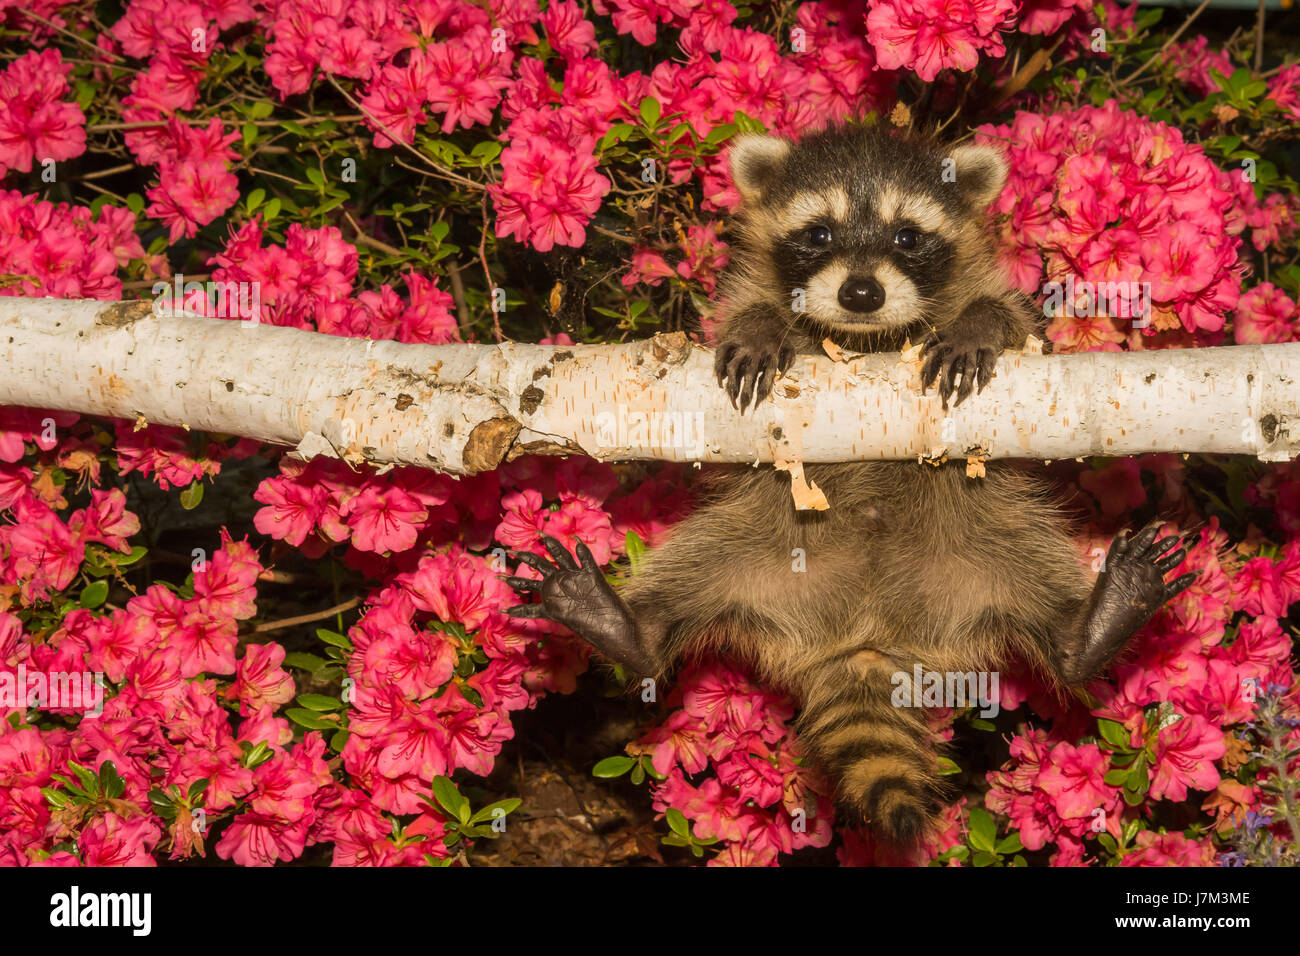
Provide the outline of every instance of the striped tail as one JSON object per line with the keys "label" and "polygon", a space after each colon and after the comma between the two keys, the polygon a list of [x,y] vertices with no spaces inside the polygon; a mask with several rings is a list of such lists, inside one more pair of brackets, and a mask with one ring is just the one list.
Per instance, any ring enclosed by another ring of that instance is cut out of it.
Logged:
{"label": "striped tail", "polygon": [[868,824],[879,837],[897,845],[915,844],[927,834],[943,805],[943,786],[921,708],[893,706],[889,678],[878,672],[859,677],[862,667],[856,667],[851,681],[843,665],[809,690],[796,730],[813,757],[837,779],[837,810],[842,820],[850,824]]}

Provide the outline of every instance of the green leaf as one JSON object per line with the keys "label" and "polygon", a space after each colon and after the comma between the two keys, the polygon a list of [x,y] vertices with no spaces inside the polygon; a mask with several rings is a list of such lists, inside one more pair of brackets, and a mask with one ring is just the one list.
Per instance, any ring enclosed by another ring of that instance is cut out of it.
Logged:
{"label": "green leaf", "polygon": [[1023,847],[1018,833],[1011,833],[998,843],[995,849],[996,853],[1000,854],[1013,854],[1021,851]]}
{"label": "green leaf", "polygon": [[82,608],[95,608],[103,604],[107,598],[109,590],[109,582],[105,580],[98,580],[88,585],[82,591],[79,598],[79,603]]}
{"label": "green leaf", "polygon": [[522,800],[518,798],[510,798],[487,805],[475,813],[468,822],[475,824],[492,821],[495,810],[501,809],[507,815],[515,810],[522,804]]}
{"label": "green leaf", "polygon": [[689,823],[682,812],[674,808],[669,808],[666,812],[665,817],[669,827],[672,832],[685,840],[689,841],[691,836]]}
{"label": "green leaf", "polygon": [[503,148],[501,143],[496,141],[485,141],[476,145],[471,152],[471,157],[477,159],[479,163],[485,166],[495,161],[502,151]]}
{"label": "green leaf", "polygon": [[1130,734],[1127,728],[1121,723],[1103,718],[1098,718],[1098,725],[1100,733],[1103,739],[1117,749],[1128,750],[1132,749],[1130,745]]}
{"label": "green leaf", "polygon": [[293,652],[286,655],[284,661],[286,665],[314,673],[327,665],[327,661],[318,656],[302,652]]}
{"label": "green leaf", "polygon": [[717,126],[713,128],[703,141],[705,145],[711,146],[715,146],[730,138],[736,134],[738,127],[734,122]]}
{"label": "green leaf", "polygon": [[465,683],[463,683],[458,686],[463,697],[477,708],[481,709],[484,705],[481,694],[473,687]]}
{"label": "green leaf", "polygon": [[263,210],[263,216],[266,221],[269,222],[277,218],[282,207],[282,202],[280,198],[276,197],[267,202]]}
{"label": "green leaf", "polygon": [[972,858],[972,865],[976,867],[987,867],[993,865],[996,861],[996,857],[990,853],[981,851],[974,854]]}
{"label": "green leaf", "polygon": [[312,167],[306,167],[305,172],[306,178],[315,186],[323,188],[325,184],[325,178],[323,174],[318,168]]}
{"label": "green leaf", "polygon": [[440,775],[434,777],[432,784],[432,792],[435,799],[442,808],[454,819],[460,819],[462,806],[468,809],[468,801],[460,793],[455,785],[449,778]]}
{"label": "green leaf", "polygon": [[636,128],[629,123],[616,123],[602,136],[597,145],[597,151],[602,153],[615,144],[624,141]]}
{"label": "green leaf", "polygon": [[340,729],[330,737],[329,744],[330,748],[337,753],[342,753],[350,736],[350,732],[345,729]]}
{"label": "green leaf", "polygon": [[112,761],[106,761],[100,766],[99,779],[100,789],[103,794],[110,799],[120,798],[125,793],[125,783],[118,773]]}
{"label": "green leaf", "polygon": [[665,145],[670,145],[676,142],[685,136],[694,132],[688,123],[678,123],[664,140]]}
{"label": "green leaf", "polygon": [[996,725],[986,719],[980,718],[973,718],[969,721],[972,728],[987,732],[996,732]]}
{"label": "green leaf", "polygon": [[115,555],[113,559],[118,567],[125,567],[133,565],[142,559],[147,554],[148,548],[138,545],[132,547],[131,552],[126,555]]}
{"label": "green leaf", "polygon": [[970,832],[969,837],[969,843],[975,849],[993,853],[996,835],[996,825],[991,815],[981,808],[972,808],[969,817]]}
{"label": "green leaf", "polygon": [[195,480],[180,494],[180,503],[183,509],[187,510],[193,510],[202,502],[204,494],[204,487],[201,480]]}
{"label": "green leaf", "polygon": [[961,768],[956,762],[949,758],[945,757],[939,757],[939,771],[940,775],[953,775],[961,773]]}
{"label": "green leaf", "polygon": [[313,215],[323,215],[327,213],[340,205],[350,197],[345,195],[341,196],[335,195],[322,203],[313,210]]}
{"label": "green leaf", "polygon": [[67,763],[70,769],[74,771],[80,780],[81,786],[87,792],[93,793],[97,787],[98,779],[96,773],[85,766],[68,759]]}
{"label": "green leaf", "polygon": [[316,712],[332,712],[338,710],[341,705],[341,701],[324,695],[314,694],[302,694],[297,697],[297,701],[304,707]]}
{"label": "green leaf", "polygon": [[1121,786],[1129,774],[1129,770],[1125,768],[1110,769],[1105,775],[1104,778],[1105,783],[1111,786]]}
{"label": "green leaf", "polygon": [[737,110],[734,115],[733,119],[740,133],[755,133],[759,134],[766,133],[767,129],[764,123],[757,119],[749,116],[742,111]]}
{"label": "green leaf", "polygon": [[598,762],[594,767],[592,771],[593,776],[600,778],[615,778],[628,772],[636,762],[632,757],[619,755],[606,758]]}
{"label": "green leaf", "polygon": [[354,650],[353,643],[344,635],[327,629],[321,628],[315,632],[318,639],[327,644],[341,648],[346,651],[350,651]]}
{"label": "green leaf", "polygon": [[635,573],[642,563],[647,549],[643,541],[635,531],[630,530],[625,533],[625,550],[629,560],[631,570]]}
{"label": "green leaf", "polygon": [[326,720],[312,711],[298,708],[290,708],[285,711],[285,716],[295,723],[308,729],[319,730],[336,730],[340,725],[335,721]]}
{"label": "green leaf", "polygon": [[661,116],[661,106],[657,99],[648,96],[642,99],[639,106],[639,113],[643,122],[647,127],[654,128],[657,124]]}
{"label": "green leaf", "polygon": [[187,790],[187,800],[191,805],[201,798],[203,794],[206,790],[210,782],[208,778],[203,778],[194,781]]}

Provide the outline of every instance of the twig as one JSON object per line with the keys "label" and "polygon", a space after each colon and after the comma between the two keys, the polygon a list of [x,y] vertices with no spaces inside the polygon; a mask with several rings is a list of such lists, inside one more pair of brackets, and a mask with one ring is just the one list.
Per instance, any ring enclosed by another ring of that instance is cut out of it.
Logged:
{"label": "twig", "polygon": [[89,48],[101,56],[108,57],[116,61],[121,61],[121,57],[101,48],[77,34],[58,25],[24,8],[18,8],[17,12],[21,15],[38,22],[65,35]]}
{"label": "twig", "polygon": [[1254,71],[1259,72],[1262,68],[1264,45],[1264,29],[1267,0],[1259,0],[1255,34]]}
{"label": "twig", "polygon": [[1029,59],[1012,77],[1002,89],[995,105],[1000,105],[1022,90],[1046,65],[1052,55],[1066,38],[1062,34],[1050,48],[1037,50]]}
{"label": "twig", "polygon": [[463,281],[460,275],[459,265],[449,259],[446,264],[446,269],[456,307],[461,338],[467,341],[472,325],[472,321],[468,308]]}
{"label": "twig", "polygon": [[119,201],[124,205],[128,205],[126,198],[112,191],[99,186],[93,182],[85,181],[83,185],[102,194],[109,196]]}
{"label": "twig", "polygon": [[70,177],[69,181],[86,181],[96,179],[103,178],[125,172],[133,171],[139,168],[138,164],[132,163],[127,163],[121,165],[79,175],[80,176]]}
{"label": "twig", "polygon": [[390,245],[372,237],[365,233],[350,213],[344,209],[344,216],[353,227],[356,233],[355,239],[363,244],[379,250],[389,255],[401,257],[402,251]]}
{"label": "twig", "polygon": [[187,124],[207,125],[214,118],[219,119],[225,125],[236,126],[253,125],[259,127],[267,127],[278,126],[285,122],[292,122],[302,126],[313,125],[329,121],[344,122],[355,122],[365,118],[361,113],[355,115],[306,117],[292,120],[280,119],[246,120],[211,115],[200,117],[181,117],[170,115],[166,119],[140,121],[93,124],[85,128],[88,133],[155,128],[166,125],[173,120]]}
{"label": "twig", "polygon": [[326,610],[275,621],[265,622],[257,625],[252,629],[253,633],[260,633],[318,621],[341,613],[359,605],[362,597],[358,596]]}
{"label": "twig", "polygon": [[634,238],[623,235],[593,224],[589,224],[587,228],[609,238],[635,246],[637,244]]}
{"label": "twig", "polygon": [[407,150],[440,175],[449,180],[473,189],[483,190],[487,188],[482,184],[441,167],[425,154],[406,142],[394,131],[367,111],[347,93],[334,77],[326,74],[326,77],[339,94],[344,97],[353,108],[361,110],[365,118],[376,125],[393,143]]}
{"label": "twig", "polygon": [[496,287],[493,281],[486,256],[486,244],[489,225],[487,209],[487,194],[485,191],[481,204],[483,225],[478,252],[481,265],[485,276],[493,323],[493,330],[497,343],[504,341],[499,322],[499,314],[495,307],[494,291]]}
{"label": "twig", "polygon": [[1131,83],[1134,79],[1143,73],[1151,64],[1160,59],[1172,44],[1177,40],[1208,5],[1211,0],[1202,0],[1201,4],[1190,14],[1188,18],[1166,41],[1160,50],[1122,81],[1125,84]]}

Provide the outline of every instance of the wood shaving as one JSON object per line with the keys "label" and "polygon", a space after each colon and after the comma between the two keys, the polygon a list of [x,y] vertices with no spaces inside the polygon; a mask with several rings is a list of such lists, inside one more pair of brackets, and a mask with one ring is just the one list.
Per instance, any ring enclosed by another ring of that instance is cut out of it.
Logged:
{"label": "wood shaving", "polygon": [[1031,334],[1027,338],[1022,349],[1022,354],[1033,355],[1043,355],[1044,342]]}
{"label": "wood shaving", "polygon": [[967,461],[966,474],[967,478],[982,478],[986,477],[986,471],[985,464],[986,458],[982,456],[968,456],[966,460]]}

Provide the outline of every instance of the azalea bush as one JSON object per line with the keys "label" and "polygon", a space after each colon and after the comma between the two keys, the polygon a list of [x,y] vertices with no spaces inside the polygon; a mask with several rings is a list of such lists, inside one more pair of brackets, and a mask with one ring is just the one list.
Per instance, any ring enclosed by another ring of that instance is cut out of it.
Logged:
{"label": "azalea bush", "polygon": [[[1181,16],[1100,0],[887,0],[752,4],[712,0],[356,0],[130,0],[119,7],[41,0],[0,10],[0,293],[107,300],[144,296],[237,320],[187,280],[256,284],[260,322],[340,335],[412,342],[612,342],[678,329],[711,344],[736,192],[726,169],[726,147],[739,131],[792,136],[845,120],[925,126],[1001,148],[1012,173],[991,214],[1009,281],[1044,302],[1044,333],[1056,351],[1151,349],[1300,340],[1299,192],[1287,159],[1300,136],[1300,66],[1235,22],[1180,28]],[[233,437],[10,407],[0,422],[0,862],[9,865],[331,862],[336,865],[465,864],[529,808],[486,785],[525,710],[544,716],[551,695],[619,692],[620,678],[561,626],[502,614],[523,599],[500,576],[534,573],[511,552],[542,554],[541,535],[586,543],[617,580],[665,540],[694,503],[694,468],[530,457],[469,478],[284,458],[284,450]],[[927,845],[903,852],[835,820],[830,782],[808,762],[791,727],[798,704],[726,660],[694,661],[641,701],[639,727],[586,770],[648,806],[666,853],[715,865],[774,865],[808,853],[852,865],[1293,865],[1300,845],[1300,732],[1293,655],[1300,587],[1300,464],[1170,454],[1051,464],[1062,500],[1080,517],[1079,560],[1093,565],[1115,533],[1160,515],[1168,532],[1186,534],[1195,583],[1154,617],[1106,679],[1067,699],[1020,667],[1001,674],[1001,715],[930,710],[953,800]],[[21,679],[96,674],[94,708],[12,692]],[[1110,314],[1086,289],[1104,281],[1149,283],[1149,317]]]}

